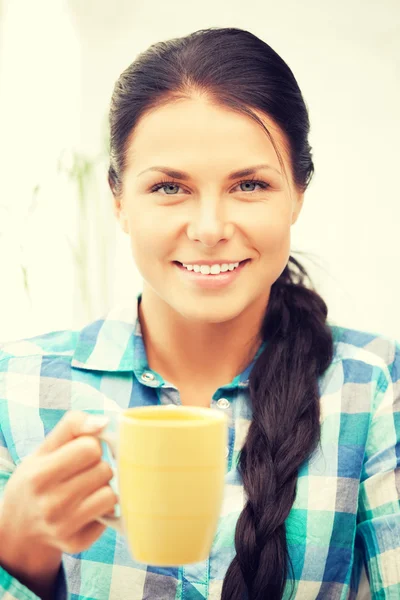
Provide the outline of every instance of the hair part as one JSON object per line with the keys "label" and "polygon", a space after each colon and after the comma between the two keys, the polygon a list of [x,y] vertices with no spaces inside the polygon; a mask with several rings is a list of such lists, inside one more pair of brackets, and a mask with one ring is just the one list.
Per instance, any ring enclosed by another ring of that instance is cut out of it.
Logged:
{"label": "hair part", "polygon": [[[312,287],[306,272],[299,262],[290,256],[288,264],[272,288],[261,331],[266,347],[257,359],[250,375],[249,386],[252,419],[247,436],[239,457],[238,466],[247,500],[238,520],[235,533],[235,555],[224,579],[221,600],[281,600],[288,585],[294,591],[294,574],[289,555],[285,526],[285,522],[294,502],[299,468],[315,449],[320,436],[318,379],[331,363],[333,352],[332,333],[326,322],[328,307]],[[127,152],[137,124],[142,117],[166,104],[203,95],[209,101],[252,118],[265,130],[276,152],[287,179],[284,163],[273,138],[259,115],[267,115],[282,131],[286,142],[294,185],[303,193],[310,183],[314,169],[308,137],[310,127],[307,108],[293,73],[281,57],[266,43],[248,31],[236,28],[209,28],[183,37],[157,43],[141,54],[121,75],[115,85],[110,108],[110,151],[109,184],[116,197],[123,191],[123,176],[127,163]]]}

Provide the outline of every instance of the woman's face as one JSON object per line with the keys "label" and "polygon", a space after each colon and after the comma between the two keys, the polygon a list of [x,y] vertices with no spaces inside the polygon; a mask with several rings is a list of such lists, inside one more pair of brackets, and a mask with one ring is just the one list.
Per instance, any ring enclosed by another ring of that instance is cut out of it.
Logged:
{"label": "woman's face", "polygon": [[[123,178],[122,196],[115,199],[115,212],[124,231],[129,234],[134,260],[144,280],[143,296],[153,294],[187,319],[205,322],[223,322],[234,318],[253,306],[267,305],[271,287],[286,266],[290,251],[290,230],[300,211],[303,196],[293,186],[290,165],[282,132],[267,116],[257,113],[269,130],[281,154],[289,181],[285,180],[277,155],[265,131],[249,117],[212,104],[203,99],[192,98],[168,104],[142,117],[132,135],[127,151],[127,163]],[[188,270],[181,265],[201,265],[204,261],[217,266],[247,261],[236,270],[213,274],[196,273],[197,269]],[[250,174],[231,174],[246,169],[253,170]],[[160,170],[176,171],[172,176]]]}

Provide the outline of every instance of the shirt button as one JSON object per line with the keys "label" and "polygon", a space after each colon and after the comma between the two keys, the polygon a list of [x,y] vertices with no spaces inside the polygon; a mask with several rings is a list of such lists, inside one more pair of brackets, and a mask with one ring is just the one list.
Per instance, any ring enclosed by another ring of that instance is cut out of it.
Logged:
{"label": "shirt button", "polygon": [[145,382],[152,382],[155,380],[155,376],[151,373],[149,372],[145,372],[141,375],[141,379]]}
{"label": "shirt button", "polygon": [[229,408],[230,404],[230,402],[225,398],[220,398],[217,402],[217,406],[222,409],[226,409]]}

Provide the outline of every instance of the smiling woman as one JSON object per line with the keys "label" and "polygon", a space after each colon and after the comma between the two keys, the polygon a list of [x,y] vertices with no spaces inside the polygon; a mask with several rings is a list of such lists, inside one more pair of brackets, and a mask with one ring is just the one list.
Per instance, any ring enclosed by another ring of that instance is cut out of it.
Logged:
{"label": "smiling woman", "polygon": [[[74,598],[194,600],[326,600],[356,598],[363,564],[367,569],[373,599],[400,597],[400,519],[398,482],[400,431],[399,411],[400,354],[398,344],[382,337],[332,326],[327,321],[327,305],[312,287],[304,269],[290,254],[291,229],[298,219],[314,169],[308,137],[310,119],[294,73],[269,45],[246,30],[214,27],[149,47],[121,74],[115,86],[110,109],[110,180],[115,214],[130,241],[133,257],[143,278],[143,291],[129,311],[115,311],[79,332],[60,332],[3,348],[0,387],[1,447],[5,481],[21,459],[31,452],[29,469],[16,471],[5,488],[0,520],[0,534],[8,543],[0,546],[0,582],[5,590],[16,589],[14,598],[26,598],[30,588],[49,598],[65,597],[69,588]],[[102,460],[95,476],[76,459],[81,416],[67,417],[75,403],[83,410],[118,412],[128,406],[186,404],[212,407],[227,413],[229,420],[225,498],[209,558],[201,563],[170,568],[139,564],[129,553],[125,539],[104,533],[95,520],[108,512],[116,501],[107,484],[111,474]],[[59,487],[47,479],[50,462],[55,473],[63,463],[69,475]],[[67,413],[48,440],[42,438]],[[60,448],[47,455],[58,434]]]}
{"label": "smiling woman", "polygon": [[[245,350],[259,329],[272,284],[278,279],[287,264],[290,245],[290,227],[296,220],[300,211],[303,195],[291,179],[284,179],[282,171],[291,172],[290,160],[285,150],[285,137],[269,116],[258,114],[260,121],[275,133],[272,142],[259,124],[247,115],[218,104],[214,98],[199,94],[194,85],[191,98],[183,97],[142,115],[125,150],[124,174],[119,193],[115,194],[117,215],[121,218],[122,227],[130,236],[134,259],[144,279],[142,309],[157,313],[186,339],[185,329],[190,326],[192,346],[183,350],[182,344],[176,339],[177,351],[181,348],[182,360],[178,360],[181,385],[191,378],[191,365],[202,363],[206,372],[227,345],[226,335],[219,335],[213,346],[213,351],[199,354],[199,344],[208,344],[203,336],[205,321],[219,323],[220,333],[224,323],[229,322],[229,336],[240,335]],[[171,269],[175,261],[191,265],[212,264],[234,264],[246,260],[250,260],[232,276],[211,275],[203,271],[203,276],[187,276],[186,271]],[[239,365],[227,365],[231,372],[219,371],[220,383],[233,377]],[[177,376],[164,365],[164,375],[171,379]],[[168,167],[154,167],[154,161],[172,165]],[[198,321],[197,335],[193,330],[193,321]],[[161,352],[163,340],[157,335]],[[168,176],[160,182],[160,172]],[[284,158],[275,151],[276,146]],[[252,311],[245,310],[251,304]],[[237,356],[240,361],[247,357]]]}

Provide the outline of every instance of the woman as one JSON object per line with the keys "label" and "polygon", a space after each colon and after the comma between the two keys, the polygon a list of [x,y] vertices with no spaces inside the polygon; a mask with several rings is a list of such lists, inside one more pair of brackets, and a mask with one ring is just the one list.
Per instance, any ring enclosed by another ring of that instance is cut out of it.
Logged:
{"label": "woman", "polygon": [[[290,230],[297,219],[313,172],[307,110],[292,71],[267,44],[243,29],[214,28],[151,46],[117,80],[110,108],[111,158],[109,177],[117,219],[130,238],[133,256],[145,282],[136,306],[124,312],[115,311],[79,332],[56,332],[2,347],[0,397],[2,500],[0,516],[0,582],[8,598],[80,598],[104,599],[225,600],[332,599],[356,598],[363,562],[370,580],[372,598],[400,598],[399,419],[399,347],[388,339],[328,325],[326,304],[307,284],[306,272],[290,255]],[[162,403],[212,406],[227,412],[230,422],[225,504],[208,561],[179,568],[156,568],[133,562],[124,539],[95,520],[112,511],[117,499],[109,485],[112,475],[94,435],[105,421],[86,421],[87,414],[109,416],[126,407]]]}

